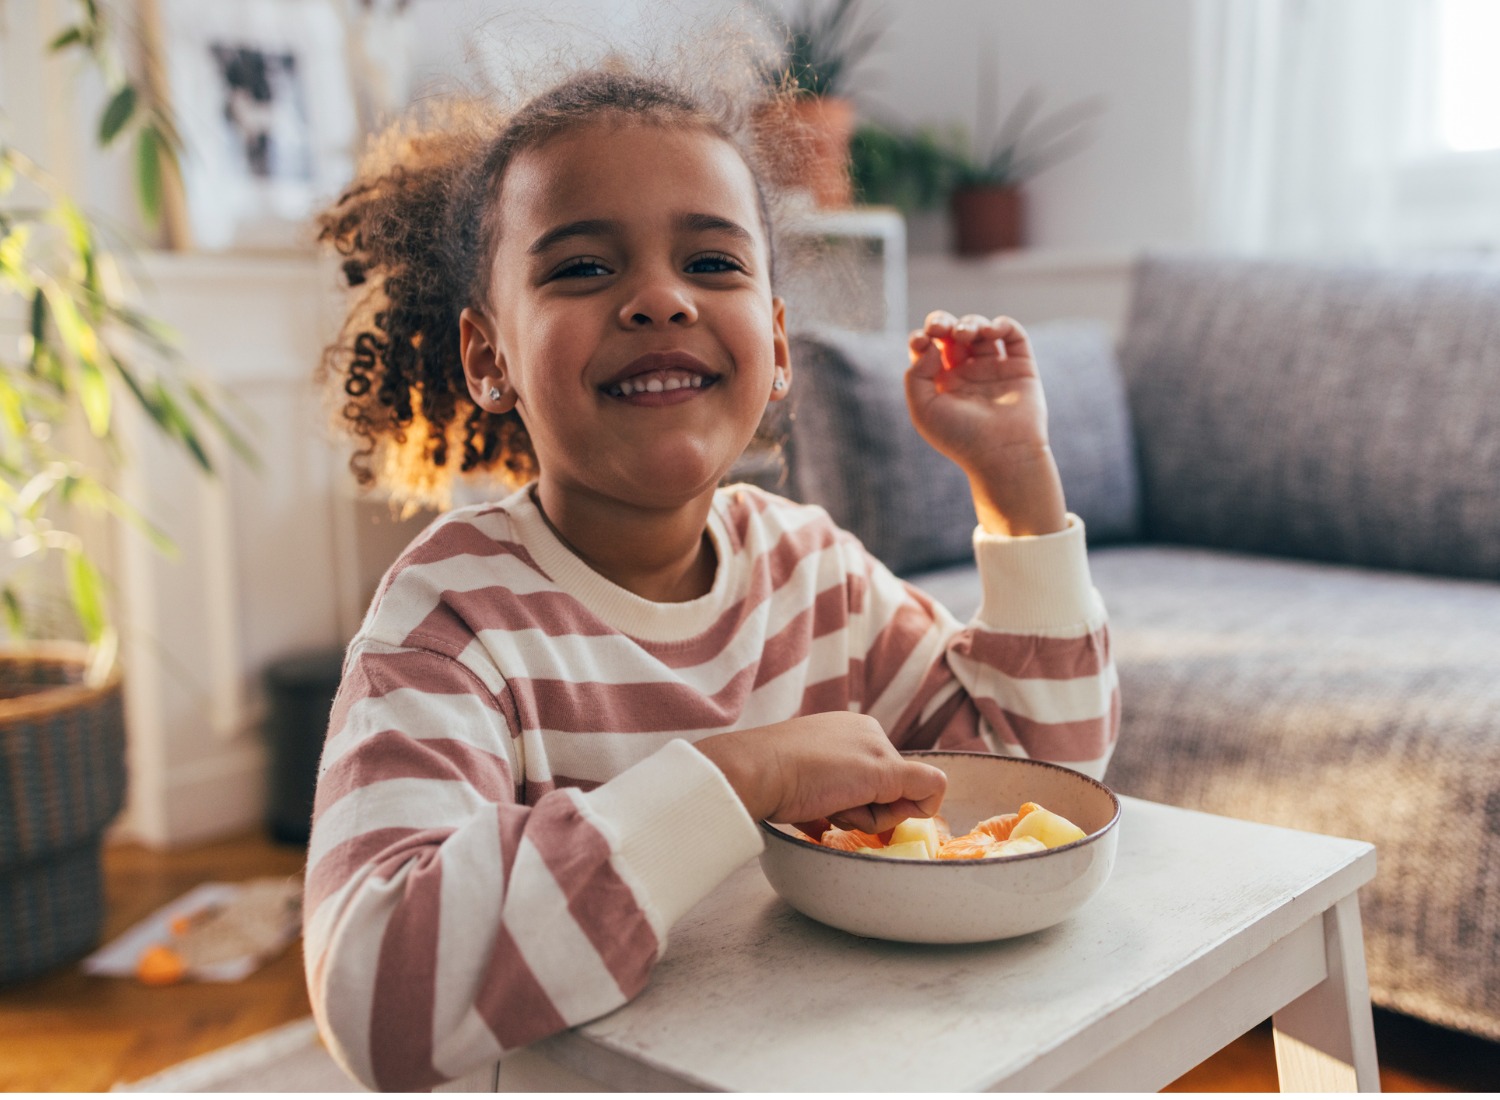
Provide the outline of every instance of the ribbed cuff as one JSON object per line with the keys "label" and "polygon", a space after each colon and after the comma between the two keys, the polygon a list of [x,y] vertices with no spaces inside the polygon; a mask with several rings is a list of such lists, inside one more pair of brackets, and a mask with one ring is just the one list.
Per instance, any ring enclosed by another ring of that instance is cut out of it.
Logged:
{"label": "ribbed cuff", "polygon": [[1080,518],[1070,512],[1066,529],[1047,535],[1014,537],[992,534],[977,526],[974,535],[974,548],[984,595],[976,618],[990,629],[1006,633],[1072,634],[1083,625],[1094,628],[1105,620],[1103,603],[1093,586],[1087,558],[1084,524]]}
{"label": "ribbed cuff", "polygon": [[763,849],[764,838],[721,771],[690,743],[678,739],[580,798],[586,812],[616,844],[616,860],[623,877],[635,891],[663,945],[670,927],[738,867]]}

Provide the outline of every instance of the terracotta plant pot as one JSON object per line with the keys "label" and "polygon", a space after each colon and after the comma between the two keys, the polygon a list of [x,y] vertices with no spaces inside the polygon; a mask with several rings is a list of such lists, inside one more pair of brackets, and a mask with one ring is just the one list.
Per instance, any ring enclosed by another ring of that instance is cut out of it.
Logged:
{"label": "terracotta plant pot", "polygon": [[1024,204],[1021,189],[1013,185],[995,186],[979,185],[959,187],[951,194],[950,205],[953,220],[955,248],[958,254],[969,256],[1020,248],[1024,243]]}
{"label": "terracotta plant pot", "polygon": [[125,790],[125,740],[121,678],[117,670],[102,686],[84,685],[85,649],[58,644],[0,651],[0,984],[29,977],[85,954],[97,945],[104,925],[101,844],[105,828],[122,807]]}
{"label": "terracotta plant pot", "polygon": [[782,187],[807,191],[819,208],[845,208],[852,204],[852,185],[849,168],[849,150],[856,123],[854,104],[841,97],[801,96],[761,108],[755,115],[756,138],[773,181]]}

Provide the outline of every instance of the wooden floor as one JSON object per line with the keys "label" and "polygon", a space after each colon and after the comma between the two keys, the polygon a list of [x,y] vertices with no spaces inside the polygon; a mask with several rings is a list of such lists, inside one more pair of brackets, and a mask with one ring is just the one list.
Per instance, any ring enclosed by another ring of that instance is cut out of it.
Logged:
{"label": "wooden floor", "polygon": [[[115,1083],[135,1081],[182,1061],[309,1014],[299,949],[295,948],[240,983],[145,987],[126,980],[86,977],[74,965],[23,983],[0,988],[0,1091],[103,1091]],[[234,881],[266,875],[301,875],[304,853],[255,834],[168,855],[133,846],[112,847],[106,854],[106,887],[109,911],[105,937],[111,937],[203,881]],[[1500,1046],[1439,1029],[1402,1017],[1376,1012],[1376,1031],[1384,1092],[1493,1091],[1500,1089]],[[1172,1085],[1168,1091],[1247,1092],[1277,1091],[1272,1037],[1268,1023],[1247,1034]]]}

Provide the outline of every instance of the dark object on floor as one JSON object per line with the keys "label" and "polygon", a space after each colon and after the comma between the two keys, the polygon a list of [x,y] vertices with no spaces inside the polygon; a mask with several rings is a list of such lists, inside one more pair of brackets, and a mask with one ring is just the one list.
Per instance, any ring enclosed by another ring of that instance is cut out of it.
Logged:
{"label": "dark object on floor", "polygon": [[265,671],[265,683],[271,704],[266,731],[270,755],[270,782],[267,823],[271,836],[280,843],[306,845],[309,840],[318,766],[326,734],[330,711],[340,678],[343,649],[327,649],[296,654],[273,662]]}

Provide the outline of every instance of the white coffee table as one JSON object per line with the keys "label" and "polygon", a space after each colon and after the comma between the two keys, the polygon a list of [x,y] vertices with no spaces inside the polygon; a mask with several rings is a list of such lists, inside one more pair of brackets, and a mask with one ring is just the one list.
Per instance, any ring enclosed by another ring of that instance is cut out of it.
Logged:
{"label": "white coffee table", "polygon": [[[615,1013],[545,1041],[533,1049],[560,1066],[616,1089],[774,1091],[1158,1090],[1267,1017],[1273,1017],[1280,1083],[1285,1091],[1379,1091],[1357,892],[1375,873],[1374,847],[1366,843],[1249,823],[1125,798],[1118,859],[1110,882],[1081,912],[1057,927],[1015,940],[968,946],[922,946],[865,940],[820,925],[791,910],[771,889],[752,860],[679,923],[646,991]],[[501,1063],[501,1088],[517,1086]]]}

